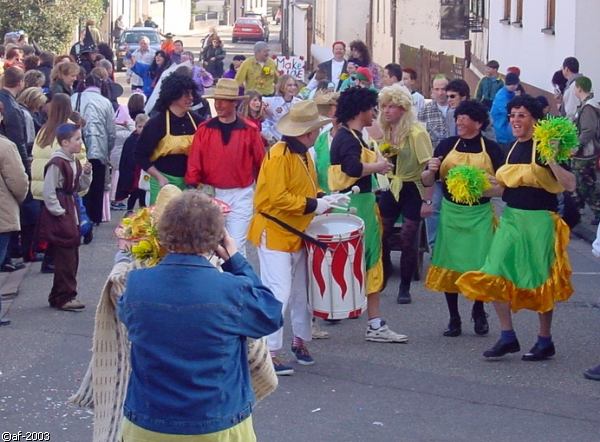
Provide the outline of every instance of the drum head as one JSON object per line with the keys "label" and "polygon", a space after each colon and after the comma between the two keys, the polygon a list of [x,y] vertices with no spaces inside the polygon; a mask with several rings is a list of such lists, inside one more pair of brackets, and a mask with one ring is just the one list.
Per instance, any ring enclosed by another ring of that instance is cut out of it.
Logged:
{"label": "drum head", "polygon": [[348,214],[332,213],[316,216],[308,227],[305,233],[318,239],[346,239],[362,233],[364,229],[364,223],[362,219],[354,215]]}

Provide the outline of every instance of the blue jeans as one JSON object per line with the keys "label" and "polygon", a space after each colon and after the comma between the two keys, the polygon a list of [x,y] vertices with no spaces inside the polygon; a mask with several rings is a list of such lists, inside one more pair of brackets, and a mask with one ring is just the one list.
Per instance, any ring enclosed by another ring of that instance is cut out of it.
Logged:
{"label": "blue jeans", "polygon": [[[8,246],[11,236],[11,232],[2,232],[4,233],[0,233],[0,263],[3,263],[5,259]],[[0,297],[0,313],[1,311],[1,295]]]}
{"label": "blue jeans", "polygon": [[428,242],[430,249],[434,246],[436,237],[438,221],[440,213],[442,197],[443,197],[443,190],[441,181],[437,180],[434,184],[434,192],[432,197],[432,201],[433,211],[432,215],[425,219]]}

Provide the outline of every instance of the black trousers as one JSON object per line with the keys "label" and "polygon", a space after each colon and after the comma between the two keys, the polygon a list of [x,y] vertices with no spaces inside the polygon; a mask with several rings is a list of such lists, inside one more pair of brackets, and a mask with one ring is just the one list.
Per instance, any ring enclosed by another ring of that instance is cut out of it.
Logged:
{"label": "black trousers", "polygon": [[83,202],[86,208],[87,213],[92,223],[98,224],[102,222],[103,206],[103,201],[105,182],[106,165],[103,164],[100,160],[94,159],[90,159],[89,161],[92,165],[92,169],[93,175],[91,184],[87,194],[83,198]]}
{"label": "black trousers", "polygon": [[416,271],[418,260],[419,234],[419,228],[421,219],[420,212],[422,200],[417,187],[414,183],[405,183],[400,193],[398,202],[394,197],[390,191],[383,192],[378,202],[382,218],[383,230],[382,240],[383,260],[389,263],[391,250],[390,239],[393,232],[394,225],[399,216],[403,215],[403,222],[400,234],[401,260],[400,258],[400,273],[401,285],[405,286],[409,286]]}
{"label": "black trousers", "polygon": [[127,201],[127,210],[129,211],[133,210],[137,201],[139,201],[139,207],[146,207],[146,190],[136,189],[131,192],[129,197]]}

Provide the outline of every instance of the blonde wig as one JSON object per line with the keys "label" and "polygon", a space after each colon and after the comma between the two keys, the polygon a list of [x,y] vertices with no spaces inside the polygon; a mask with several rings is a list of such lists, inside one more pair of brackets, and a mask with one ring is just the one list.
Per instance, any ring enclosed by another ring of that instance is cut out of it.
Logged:
{"label": "blonde wig", "polygon": [[[403,144],[404,140],[408,135],[412,126],[417,122],[416,116],[413,111],[413,104],[412,97],[409,91],[406,87],[398,85],[393,85],[384,88],[380,91],[378,101],[380,109],[378,118],[378,122],[384,134],[384,141],[399,147]],[[401,107],[406,111],[398,123],[392,127],[392,125],[385,121],[381,107],[385,105],[392,105]]]}

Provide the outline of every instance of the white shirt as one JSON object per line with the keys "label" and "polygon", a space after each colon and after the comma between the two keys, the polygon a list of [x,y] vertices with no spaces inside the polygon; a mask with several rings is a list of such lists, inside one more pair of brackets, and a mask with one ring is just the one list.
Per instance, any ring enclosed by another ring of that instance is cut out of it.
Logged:
{"label": "white shirt", "polygon": [[333,82],[335,86],[336,91],[338,87],[338,83],[340,82],[340,76],[342,73],[345,61],[346,60],[338,61],[334,59],[331,60],[332,64],[331,73],[332,75],[331,82]]}
{"label": "white shirt", "polygon": [[415,113],[417,114],[424,108],[425,104],[425,100],[423,95],[417,91],[415,91],[411,93],[413,101],[413,105],[415,109]]}
{"label": "white shirt", "polygon": [[443,106],[437,103],[436,104],[437,108],[441,111],[445,119],[447,116],[447,114],[449,107],[450,106],[446,105]]}
{"label": "white shirt", "polygon": [[280,119],[288,113],[293,104],[294,104],[302,100],[297,97],[292,98],[292,101],[286,102],[282,96],[276,96],[272,97],[264,97],[263,102],[269,105],[266,114],[266,118],[262,126],[262,133],[269,142],[271,139],[281,140],[282,135],[276,130],[276,126]]}

